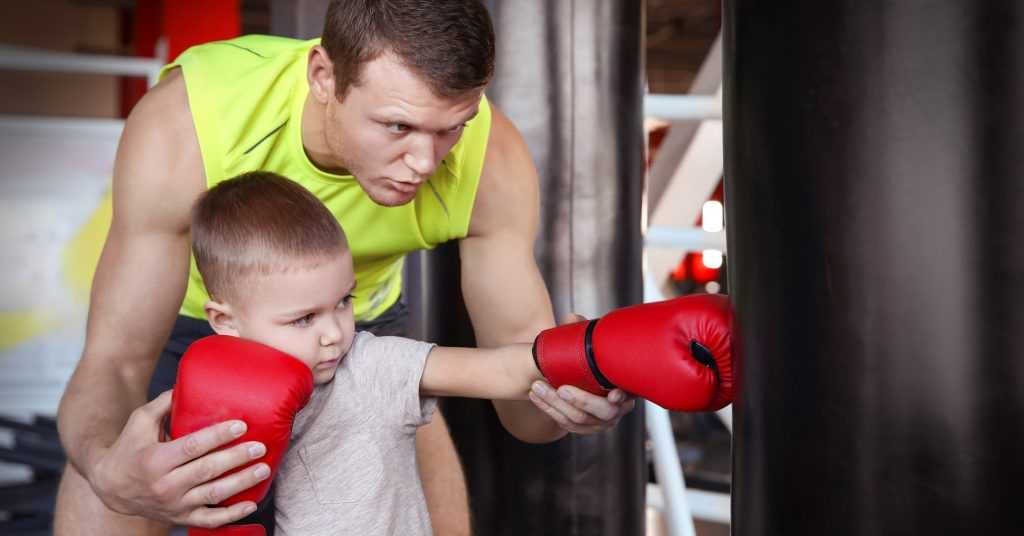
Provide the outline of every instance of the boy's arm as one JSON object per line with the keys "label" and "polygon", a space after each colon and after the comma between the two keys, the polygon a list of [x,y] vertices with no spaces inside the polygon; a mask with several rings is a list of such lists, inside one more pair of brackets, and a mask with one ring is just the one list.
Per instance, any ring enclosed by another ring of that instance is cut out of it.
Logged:
{"label": "boy's arm", "polygon": [[498,400],[527,400],[532,382],[544,379],[533,361],[531,344],[514,344],[495,348],[472,348],[434,347],[427,358],[420,384],[420,393],[429,396],[451,396]]}

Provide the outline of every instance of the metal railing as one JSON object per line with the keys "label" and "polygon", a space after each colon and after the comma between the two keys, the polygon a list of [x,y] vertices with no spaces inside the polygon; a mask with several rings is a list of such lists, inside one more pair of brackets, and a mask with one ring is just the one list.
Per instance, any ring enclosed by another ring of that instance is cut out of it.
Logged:
{"label": "metal railing", "polygon": [[58,52],[27,47],[0,45],[0,68],[6,69],[41,72],[57,72],[135,76],[145,78],[150,87],[155,84],[164,63],[161,59]]}

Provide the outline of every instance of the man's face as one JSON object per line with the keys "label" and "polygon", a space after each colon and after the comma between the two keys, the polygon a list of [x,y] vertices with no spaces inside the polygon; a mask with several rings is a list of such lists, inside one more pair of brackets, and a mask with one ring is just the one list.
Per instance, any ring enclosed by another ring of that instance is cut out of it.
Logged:
{"label": "man's face", "polygon": [[340,157],[342,166],[354,176],[373,201],[384,206],[397,206],[410,202],[420,187],[432,174],[461,136],[464,124],[476,115],[482,92],[475,92],[455,98],[439,98],[394,56],[386,53],[364,65],[359,85],[352,85],[342,101],[332,98],[327,101],[324,129],[324,140],[330,152]]}
{"label": "man's face", "polygon": [[234,325],[238,336],[270,346],[293,356],[311,367],[316,385],[331,381],[338,365],[350,349],[354,334],[354,323],[351,297],[355,282],[351,254],[346,252],[332,259],[321,261],[314,265],[298,265],[293,269],[267,275],[254,275],[247,278],[252,283],[243,287],[234,306]]}

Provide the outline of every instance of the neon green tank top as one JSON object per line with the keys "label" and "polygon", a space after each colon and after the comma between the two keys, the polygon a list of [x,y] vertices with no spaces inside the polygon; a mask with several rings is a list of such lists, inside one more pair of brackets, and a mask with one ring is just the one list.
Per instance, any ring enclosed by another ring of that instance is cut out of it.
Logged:
{"label": "neon green tank top", "polygon": [[[301,142],[301,116],[308,89],[306,73],[308,51],[319,40],[303,41],[277,37],[254,35],[192,47],[163,69],[161,76],[177,66],[182,69],[204,166],[208,187],[244,172],[262,170],[275,172],[298,182],[317,196],[336,216],[346,232],[354,261],[357,286],[354,312],[357,320],[373,319],[397,301],[401,291],[404,254],[466,236],[484,158],[491,120],[490,108],[484,97],[476,117],[467,124],[459,141],[411,203],[396,207],[384,207],[372,202],[353,177],[327,173],[310,163]],[[209,298],[193,258],[181,315],[204,319],[203,305]]]}

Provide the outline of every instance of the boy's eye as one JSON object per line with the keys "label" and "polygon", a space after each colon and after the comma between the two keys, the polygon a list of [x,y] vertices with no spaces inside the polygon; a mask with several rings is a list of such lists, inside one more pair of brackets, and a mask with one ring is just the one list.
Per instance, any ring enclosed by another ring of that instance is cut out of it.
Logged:
{"label": "boy's eye", "polygon": [[311,313],[292,321],[292,324],[299,327],[304,327],[310,325],[314,317],[314,313]]}
{"label": "boy's eye", "polygon": [[338,309],[344,309],[350,306],[352,302],[355,298],[355,295],[349,293],[338,305]]}

